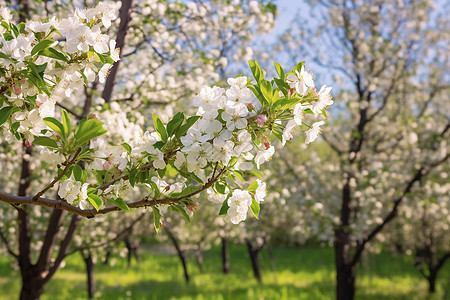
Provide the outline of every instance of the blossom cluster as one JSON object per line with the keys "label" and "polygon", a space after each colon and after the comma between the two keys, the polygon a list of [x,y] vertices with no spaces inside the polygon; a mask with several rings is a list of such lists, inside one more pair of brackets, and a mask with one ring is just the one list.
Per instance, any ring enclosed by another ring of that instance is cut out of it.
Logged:
{"label": "blossom cluster", "polygon": [[104,82],[112,63],[119,60],[119,56],[115,44],[102,30],[110,26],[112,20],[116,18],[116,13],[105,4],[101,3],[94,8],[81,10],[77,9],[73,17],[62,19],[53,18],[45,22],[33,21],[16,25],[10,23],[11,19],[10,13],[6,8],[2,8],[0,17],[3,25],[0,29],[0,88],[2,92],[0,100],[0,108],[2,108],[1,129],[7,140],[11,141],[15,136],[19,139],[23,137],[29,144],[34,140],[34,136],[51,135],[43,119],[55,116],[55,105],[65,97],[69,97],[73,92],[89,82],[93,82],[98,74],[100,82]]}

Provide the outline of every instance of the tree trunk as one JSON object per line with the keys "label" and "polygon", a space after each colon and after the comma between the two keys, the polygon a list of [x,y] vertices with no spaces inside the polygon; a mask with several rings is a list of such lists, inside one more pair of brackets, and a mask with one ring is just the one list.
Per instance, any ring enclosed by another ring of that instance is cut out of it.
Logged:
{"label": "tree trunk", "polygon": [[44,290],[44,285],[40,272],[35,272],[37,271],[35,267],[31,267],[30,269],[26,270],[21,270],[22,274],[22,284],[20,296],[20,300],[38,300],[43,292]]}
{"label": "tree trunk", "polygon": [[178,243],[178,242],[170,229],[167,224],[164,224],[164,227],[177,252],[178,256],[179,257],[183,267],[184,272],[184,276],[187,283],[189,283],[190,279],[186,263],[185,253],[180,247]]}
{"label": "tree trunk", "polygon": [[248,250],[252,266],[254,274],[256,280],[260,283],[262,282],[262,278],[261,274],[260,267],[258,260],[259,253],[261,249],[260,247],[254,247],[251,243],[250,241],[246,241],[246,243]]}
{"label": "tree trunk", "polygon": [[221,239],[222,243],[222,269],[224,274],[228,274],[229,273],[230,265],[229,243],[228,239],[226,237],[222,237]]}
{"label": "tree trunk", "polygon": [[429,286],[428,292],[431,294],[435,293],[436,289],[436,282],[437,274],[436,270],[432,269],[430,270],[430,274],[427,278]]}
{"label": "tree trunk", "polygon": [[126,238],[125,236],[124,242],[126,246],[127,250],[127,267],[130,267],[131,263],[132,253],[132,248],[131,243],[128,236]]}
{"label": "tree trunk", "polygon": [[348,234],[341,229],[337,229],[335,232],[335,241],[334,245],[335,253],[336,283],[336,300],[353,300],[355,293],[355,267],[349,261],[349,253]]}
{"label": "tree trunk", "polygon": [[204,271],[203,264],[203,256],[199,246],[195,250],[196,259],[198,267],[201,273],[205,272]]}
{"label": "tree trunk", "polygon": [[109,259],[111,254],[111,250],[107,250],[103,261],[103,265],[104,263],[105,265],[109,263]]}
{"label": "tree trunk", "polygon": [[87,280],[87,285],[88,299],[92,299],[94,297],[95,289],[94,269],[94,265],[91,254],[89,253],[86,257],[82,252],[83,259],[85,263],[86,268]]}

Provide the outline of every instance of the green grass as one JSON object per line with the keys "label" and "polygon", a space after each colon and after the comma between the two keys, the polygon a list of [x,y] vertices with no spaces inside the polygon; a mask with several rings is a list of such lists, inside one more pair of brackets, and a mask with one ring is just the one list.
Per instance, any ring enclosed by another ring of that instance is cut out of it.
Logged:
{"label": "green grass", "polygon": [[[280,248],[274,249],[276,272],[272,270],[267,252],[262,251],[263,284],[258,284],[254,278],[245,247],[231,245],[231,269],[228,275],[221,274],[220,252],[216,248],[204,254],[205,270],[203,274],[199,272],[193,258],[189,259],[188,266],[193,280],[187,285],[183,278],[181,266],[176,256],[156,254],[148,251],[141,253],[142,262],[127,268],[125,259],[117,258],[115,266],[96,264],[96,296],[100,299],[200,299],[208,300],[225,299],[334,299],[334,281],[333,252],[331,248],[308,247],[295,249],[291,248]],[[448,264],[440,275],[437,295],[427,298],[427,286],[425,281],[403,256],[392,257],[386,253],[365,258],[358,270],[358,283],[356,299],[403,299],[407,300],[422,299],[444,300],[444,287],[450,286],[450,268]],[[66,266],[55,275],[46,288],[42,299],[86,299],[84,265],[79,255],[73,255],[66,260]],[[0,257],[0,299],[17,299],[20,288],[20,274],[11,268],[9,258]]]}

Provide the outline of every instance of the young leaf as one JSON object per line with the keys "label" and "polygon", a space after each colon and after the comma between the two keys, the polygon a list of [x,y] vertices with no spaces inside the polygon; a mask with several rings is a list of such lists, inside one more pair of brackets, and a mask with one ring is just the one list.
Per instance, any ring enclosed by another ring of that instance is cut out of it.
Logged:
{"label": "young leaf", "polygon": [[76,147],[79,147],[91,140],[106,133],[107,131],[103,128],[103,124],[100,120],[96,119],[90,119],[88,120],[84,120],[80,121],[78,128],[75,134],[76,143]]}
{"label": "young leaf", "polygon": [[98,211],[102,205],[102,201],[97,195],[93,194],[88,194],[88,202]]}
{"label": "young leaf", "polygon": [[32,52],[31,50],[31,55],[34,55],[40,51],[45,49],[47,48],[55,42],[51,40],[43,40],[41,41],[33,47]]}
{"label": "young leaf", "polygon": [[161,214],[159,210],[156,206],[152,206],[154,220],[154,224],[157,234],[160,228],[161,222]]}
{"label": "young leaf", "polygon": [[256,180],[252,182],[246,190],[250,192],[255,192],[259,185],[257,181]]}
{"label": "young leaf", "polygon": [[7,121],[11,114],[18,110],[18,108],[13,106],[9,106],[5,107],[4,106],[1,110],[0,108],[0,126]]}
{"label": "young leaf", "polygon": [[131,154],[132,148],[128,143],[125,142],[121,144],[123,148],[127,151],[128,154]]}
{"label": "young leaf", "polygon": [[131,210],[121,197],[116,199],[109,199],[107,200],[116,206],[122,209],[123,210],[127,210],[125,211],[131,212]]}
{"label": "young leaf", "polygon": [[281,80],[284,81],[285,79],[285,74],[284,70],[280,64],[276,62],[273,62],[277,72]]}
{"label": "young leaf", "polygon": [[44,136],[35,136],[33,142],[33,144],[38,145],[45,146],[49,148],[52,148],[57,149],[58,147],[57,143],[52,138]]}
{"label": "young leaf", "polygon": [[52,48],[49,48],[42,50],[39,54],[43,56],[44,56],[60,60],[65,61],[67,61],[67,59],[65,55]]}
{"label": "young leaf", "polygon": [[66,110],[64,109],[62,109],[62,114],[63,126],[64,132],[66,137],[68,137],[72,131],[72,128],[70,119],[68,114]]}
{"label": "young leaf", "polygon": [[161,118],[156,115],[152,113],[154,127],[163,142],[167,142],[168,138],[168,135]]}
{"label": "young leaf", "polygon": [[227,212],[229,208],[228,201],[228,196],[227,198],[223,203],[221,208],[219,212],[219,215],[223,215],[227,214]]}
{"label": "young leaf", "polygon": [[168,136],[172,136],[178,129],[181,125],[184,120],[184,115],[182,112],[178,112],[172,119],[172,120],[167,123],[167,128]]}
{"label": "young leaf", "polygon": [[258,219],[259,218],[260,206],[258,202],[254,199],[252,199],[252,203],[250,207],[251,210],[256,219]]}
{"label": "young leaf", "polygon": [[65,140],[67,139],[67,135],[66,137],[64,127],[59,121],[52,117],[47,117],[43,119],[46,124],[54,131],[58,134]]}
{"label": "young leaf", "polygon": [[187,119],[185,124],[181,126],[177,132],[176,133],[176,137],[179,138],[182,136],[184,136],[190,127],[195,124],[195,122],[201,117],[199,116],[192,116]]}
{"label": "young leaf", "polygon": [[176,204],[172,205],[171,206],[171,207],[173,210],[178,212],[181,213],[186,220],[186,221],[190,222],[190,218],[189,216],[183,207],[179,205],[174,205]]}

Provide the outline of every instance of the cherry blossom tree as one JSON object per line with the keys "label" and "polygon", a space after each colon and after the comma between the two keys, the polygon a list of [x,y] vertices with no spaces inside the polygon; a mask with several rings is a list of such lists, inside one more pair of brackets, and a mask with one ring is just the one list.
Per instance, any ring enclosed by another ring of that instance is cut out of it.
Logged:
{"label": "cherry blossom tree", "polygon": [[319,156],[314,159],[307,153],[311,163],[298,166],[286,158],[287,168],[292,170],[300,179],[315,182],[302,191],[304,199],[313,206],[322,220],[322,233],[329,233],[329,241],[334,242],[337,289],[337,299],[353,299],[355,294],[356,267],[371,242],[382,234],[384,228],[397,216],[399,209],[420,182],[427,182],[431,172],[448,161],[448,136],[449,130],[448,109],[442,105],[448,98],[448,42],[448,16],[439,13],[431,1],[320,1],[311,5],[311,10],[317,17],[317,23],[301,22],[291,28],[283,37],[283,48],[294,57],[301,54],[310,58],[319,66],[332,70],[341,88],[336,101],[339,107],[332,118],[332,127],[323,137],[334,152],[330,162]]}

